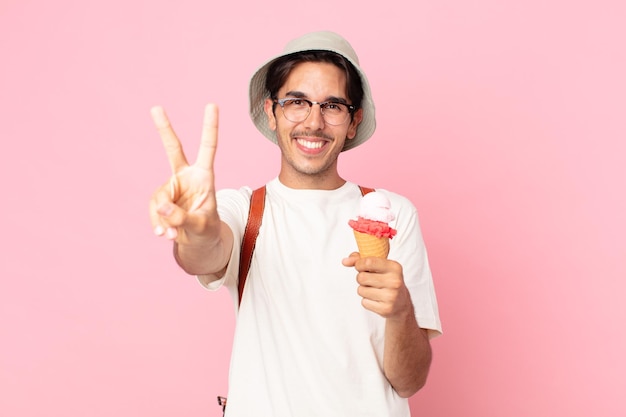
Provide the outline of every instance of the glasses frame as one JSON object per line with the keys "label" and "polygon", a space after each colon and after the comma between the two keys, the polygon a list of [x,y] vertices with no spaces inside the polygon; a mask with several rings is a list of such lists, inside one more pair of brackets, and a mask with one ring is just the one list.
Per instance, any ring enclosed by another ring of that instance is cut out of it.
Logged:
{"label": "glasses frame", "polygon": [[[316,104],[320,106],[320,111],[325,122],[329,124],[335,126],[343,125],[356,110],[356,106],[342,102],[336,101],[330,101],[318,102],[302,98],[294,97],[287,97],[280,99],[273,99],[273,103],[279,104],[283,112],[284,117],[288,120],[293,123],[300,123],[304,121],[308,118],[311,113],[312,106]],[[289,119],[286,115],[284,111],[284,106],[286,102],[295,100],[302,101],[308,103],[309,107],[308,113],[302,120],[296,121]],[[336,123],[331,123],[326,119],[324,111],[324,107],[330,104],[341,105],[348,107],[348,113],[346,117],[342,122],[335,124]]]}

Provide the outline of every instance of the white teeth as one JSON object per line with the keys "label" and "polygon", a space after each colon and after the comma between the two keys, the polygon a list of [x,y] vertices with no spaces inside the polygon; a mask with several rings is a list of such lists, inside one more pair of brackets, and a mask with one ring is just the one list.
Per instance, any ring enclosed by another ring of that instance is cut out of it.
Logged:
{"label": "white teeth", "polygon": [[301,145],[307,148],[312,149],[318,149],[322,147],[324,143],[323,141],[317,141],[313,142],[304,140],[302,139],[298,139],[297,142]]}

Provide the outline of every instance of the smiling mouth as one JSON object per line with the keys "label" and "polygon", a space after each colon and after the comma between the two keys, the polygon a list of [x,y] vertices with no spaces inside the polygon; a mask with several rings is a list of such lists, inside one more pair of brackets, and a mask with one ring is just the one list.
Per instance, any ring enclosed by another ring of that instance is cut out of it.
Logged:
{"label": "smiling mouth", "polygon": [[302,146],[308,149],[319,149],[324,146],[324,144],[327,142],[323,141],[310,141],[302,139],[297,139],[297,143]]}

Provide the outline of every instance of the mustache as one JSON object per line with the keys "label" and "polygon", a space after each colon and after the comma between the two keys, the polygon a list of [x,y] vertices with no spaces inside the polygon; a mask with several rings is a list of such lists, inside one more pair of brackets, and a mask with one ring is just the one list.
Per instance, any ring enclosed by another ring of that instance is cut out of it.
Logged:
{"label": "mustache", "polygon": [[290,134],[290,136],[292,139],[303,136],[308,137],[314,137],[332,141],[333,137],[324,133],[325,132],[317,131],[313,132],[307,131],[295,131]]}

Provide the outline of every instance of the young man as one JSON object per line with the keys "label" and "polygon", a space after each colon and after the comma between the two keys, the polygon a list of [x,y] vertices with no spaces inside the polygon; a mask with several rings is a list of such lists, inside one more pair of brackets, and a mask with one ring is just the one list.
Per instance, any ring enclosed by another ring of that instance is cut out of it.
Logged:
{"label": "young man", "polygon": [[[267,61],[253,76],[250,85],[250,116],[260,132],[279,146],[282,155],[279,176],[267,183],[264,213],[241,303],[237,309],[237,323],[232,355],[227,417],[260,416],[409,416],[408,398],[425,384],[431,359],[429,338],[441,332],[433,284],[415,208],[406,198],[387,190],[378,190],[390,199],[396,218],[397,235],[392,241],[388,259],[359,256],[348,220],[356,217],[362,195],[359,186],[340,177],[337,160],[341,152],[358,146],[371,137],[375,128],[375,114],[369,84],[352,47],[339,35],[329,32],[314,32],[291,41],[280,55]],[[216,105],[207,105],[201,145],[196,163],[189,166],[164,111],[156,106],[151,113],[163,140],[173,173],[171,179],[156,191],[149,206],[155,233],[173,240],[176,260],[185,271],[198,276],[201,283],[212,291],[226,285],[237,305],[240,250],[250,208],[251,188],[215,191],[213,164],[217,143],[218,118]]]}

